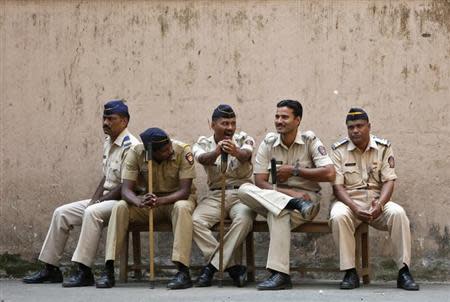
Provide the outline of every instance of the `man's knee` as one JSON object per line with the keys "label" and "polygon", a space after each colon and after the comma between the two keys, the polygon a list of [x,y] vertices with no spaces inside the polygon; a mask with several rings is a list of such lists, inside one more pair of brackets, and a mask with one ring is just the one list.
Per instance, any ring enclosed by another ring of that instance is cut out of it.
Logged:
{"label": "man's knee", "polygon": [[398,205],[399,204],[393,203],[391,202],[387,208],[386,206],[386,210],[389,214],[397,216],[406,215],[406,213],[402,206]]}
{"label": "man's knee", "polygon": [[331,211],[330,214],[330,218],[329,218],[331,225],[335,225],[337,226],[344,222],[349,223],[351,222],[351,219],[348,211],[343,207],[339,205],[334,205],[336,206],[333,206]]}
{"label": "man's knee", "polygon": [[57,220],[62,218],[66,216],[68,211],[67,210],[67,206],[65,205],[59,207],[54,210],[52,219],[55,220],[55,219]]}
{"label": "man's knee", "polygon": [[248,192],[252,190],[253,186],[254,187],[256,186],[250,183],[243,183],[239,188],[237,192],[237,194],[240,199],[244,197],[248,197]]}
{"label": "man's knee", "polygon": [[193,208],[192,201],[186,200],[180,200],[174,203],[173,209],[174,213],[179,214],[187,214],[192,215]]}
{"label": "man's knee", "polygon": [[233,219],[233,223],[235,224],[248,226],[253,225],[253,222],[256,215],[255,214],[249,207],[245,206],[246,207],[242,207]]}
{"label": "man's knee", "polygon": [[192,219],[194,230],[196,229],[200,229],[209,228],[209,226],[207,222],[199,213],[200,212],[194,211],[193,216],[192,214]]}
{"label": "man's knee", "polygon": [[83,220],[88,217],[94,217],[98,215],[96,215],[97,213],[97,207],[94,206],[96,205],[92,205],[88,207],[87,207],[84,212],[83,216]]}
{"label": "man's knee", "polygon": [[118,201],[115,205],[114,204],[113,211],[120,211],[118,212],[122,211],[128,211],[128,203],[126,201],[122,200]]}

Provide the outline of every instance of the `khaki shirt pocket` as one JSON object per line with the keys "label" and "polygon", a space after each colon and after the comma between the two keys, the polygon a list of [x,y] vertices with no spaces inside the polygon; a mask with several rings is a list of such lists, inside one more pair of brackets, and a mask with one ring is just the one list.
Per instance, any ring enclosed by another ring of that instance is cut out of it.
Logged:
{"label": "khaki shirt pocket", "polygon": [[112,172],[113,177],[115,181],[119,181],[120,183],[121,175],[121,161],[117,160],[111,161],[110,168]]}
{"label": "khaki shirt pocket", "polygon": [[343,171],[344,179],[344,184],[350,186],[356,185],[362,182],[362,177],[358,167],[354,166],[352,167],[344,167]]}

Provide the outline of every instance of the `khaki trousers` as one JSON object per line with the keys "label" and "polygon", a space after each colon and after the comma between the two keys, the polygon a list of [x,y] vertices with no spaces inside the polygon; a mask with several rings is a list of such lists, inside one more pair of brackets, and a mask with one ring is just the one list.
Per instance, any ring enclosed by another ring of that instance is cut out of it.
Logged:
{"label": "khaki trousers", "polygon": [[[410,266],[411,244],[410,225],[409,220],[403,208],[399,205],[389,200],[385,205],[382,214],[376,219],[368,224],[379,230],[388,231],[394,248],[394,259],[399,269],[405,264]],[[356,217],[350,208],[339,200],[333,203],[330,215],[330,224],[332,228],[333,238],[339,249],[340,261],[340,270],[346,270],[355,267],[355,241],[354,236],[355,230],[361,222]],[[363,191],[350,196],[354,201],[366,209],[370,208],[371,199],[378,197],[376,194],[368,191]]]}
{"label": "khaki trousers", "polygon": [[[306,222],[299,212],[284,209],[291,197],[285,194],[272,190],[268,190],[262,189],[252,184],[244,184],[239,188],[238,195],[241,201],[262,216],[267,218],[270,235],[270,239],[267,263],[266,268],[287,274],[289,274],[290,260],[290,239],[291,234],[290,230]],[[314,192],[306,191],[301,191],[309,194],[313,201],[319,201],[320,196]]]}
{"label": "khaki trousers", "polygon": [[[173,204],[161,206],[154,209],[154,223],[167,222],[171,222],[174,238],[172,253],[172,262],[180,262],[186,266],[190,266],[190,261],[192,242],[192,216],[195,206],[195,198],[192,194],[188,200],[179,200]],[[115,205],[112,211],[108,229],[106,244],[106,252],[105,261],[112,260],[114,261],[118,255],[123,244],[128,231],[128,224],[148,225],[149,213],[149,208],[140,208],[133,206],[122,200]]]}
{"label": "khaki trousers", "polygon": [[72,261],[82,263],[90,268],[95,260],[96,252],[103,228],[107,225],[113,206],[118,202],[115,200],[108,200],[101,203],[89,205],[90,199],[86,199],[61,206],[54,211],[48,232],[39,256],[39,260],[52,265],[59,266],[59,262],[62,257],[67,240],[73,227],[81,225],[81,231],[76,249],[73,256]]}
{"label": "khaki trousers", "polygon": [[[219,269],[219,243],[213,234],[211,228],[220,221],[221,207],[221,190],[208,191],[207,195],[200,201],[193,215],[194,237],[195,242],[202,252],[207,262],[212,264],[217,269]],[[224,268],[230,267],[241,263],[241,255],[239,248],[249,232],[251,231],[256,213],[252,211],[249,207],[241,203],[237,194],[237,190],[225,190],[225,217],[229,217],[232,221],[230,228],[224,236],[224,253],[223,264]]]}

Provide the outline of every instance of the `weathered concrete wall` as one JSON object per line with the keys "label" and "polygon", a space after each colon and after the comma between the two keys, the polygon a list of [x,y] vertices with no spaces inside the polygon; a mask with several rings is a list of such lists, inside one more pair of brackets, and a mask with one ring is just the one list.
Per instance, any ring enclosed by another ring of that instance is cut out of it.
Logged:
{"label": "weathered concrete wall", "polygon": [[[1,240],[0,253],[19,253],[27,259],[37,256],[46,233],[53,209],[62,203],[90,197],[99,179],[102,135],[101,124],[101,105],[108,97],[128,98],[132,116],[130,128],[136,134],[150,126],[160,126],[179,139],[192,143],[199,135],[209,134],[208,119],[213,108],[222,101],[233,105],[238,113],[239,126],[260,142],[265,132],[273,129],[274,104],[282,98],[296,98],[302,101],[305,111],[302,129],[313,129],[328,146],[346,133],[344,117],[351,104],[367,108],[372,121],[373,132],[392,141],[396,152],[398,180],[394,199],[405,207],[411,219],[414,268],[421,279],[448,278],[450,247],[449,229],[450,199],[450,127],[449,123],[450,47],[450,2],[444,1],[275,1],[271,2],[209,1],[190,2],[178,1],[2,1],[0,5],[1,61]],[[296,236],[293,253],[307,256],[306,260],[293,257],[294,262],[337,262],[336,250],[329,244],[331,236]],[[393,263],[378,257],[388,255],[386,233],[372,232],[371,253],[379,278]],[[259,237],[262,251],[257,258],[264,262],[266,246]],[[326,199],[320,216],[326,217],[328,208]],[[198,168],[200,188],[204,179],[203,171]],[[73,251],[69,247],[66,262]],[[201,263],[198,253],[194,262]]]}

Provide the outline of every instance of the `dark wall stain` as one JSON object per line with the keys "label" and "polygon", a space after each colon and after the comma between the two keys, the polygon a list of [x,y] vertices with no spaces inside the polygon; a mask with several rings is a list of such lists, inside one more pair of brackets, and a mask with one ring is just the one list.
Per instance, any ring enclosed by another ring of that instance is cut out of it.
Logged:
{"label": "dark wall stain", "polygon": [[410,15],[410,9],[404,5],[400,5],[400,34],[404,36],[408,39],[410,38],[410,32],[408,28],[408,22]]}
{"label": "dark wall stain", "polygon": [[242,26],[243,24],[248,18],[245,12],[246,11],[238,11],[236,15],[232,17],[231,23],[236,26]]}
{"label": "dark wall stain", "polygon": [[407,66],[404,66],[401,73],[405,81],[406,81],[408,77],[409,71]]}
{"label": "dark wall stain", "polygon": [[257,28],[259,30],[263,30],[265,25],[268,21],[263,19],[265,18],[261,15],[257,15],[259,16],[255,16],[251,19],[256,22]]}
{"label": "dark wall stain", "polygon": [[442,235],[441,234],[441,229],[440,225],[436,224],[432,224],[430,229],[429,232],[430,237],[434,239],[438,246],[438,253],[439,255],[449,257],[450,255],[450,234],[448,226],[445,226]]}
{"label": "dark wall stain", "polygon": [[175,10],[174,14],[174,18],[178,21],[179,25],[185,28],[186,31],[190,29],[193,25],[198,25],[198,20],[199,16],[198,12],[189,7],[184,8],[186,9]]}
{"label": "dark wall stain", "polygon": [[157,19],[159,24],[160,24],[160,29],[162,37],[164,37],[167,33],[169,29],[169,24],[167,20],[167,17],[169,9],[168,7],[165,7],[164,13],[160,14]]}

